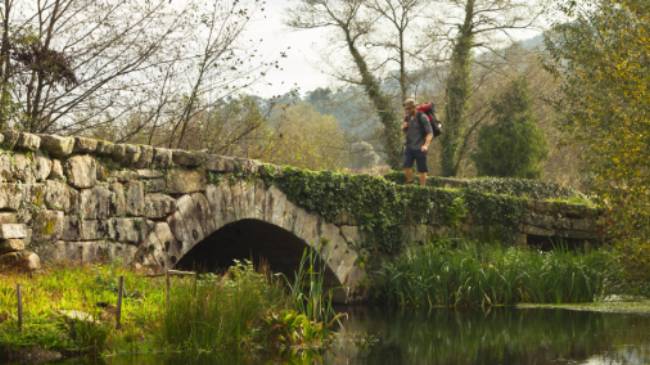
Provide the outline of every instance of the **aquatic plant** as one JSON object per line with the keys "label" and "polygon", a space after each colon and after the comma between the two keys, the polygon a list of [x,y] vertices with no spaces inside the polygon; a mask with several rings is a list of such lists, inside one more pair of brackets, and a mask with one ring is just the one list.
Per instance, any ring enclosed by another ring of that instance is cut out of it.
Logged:
{"label": "aquatic plant", "polygon": [[483,244],[473,241],[447,239],[430,243],[420,247],[412,247],[392,262],[386,262],[378,273],[373,291],[376,299],[402,306],[427,307],[486,307],[524,302],[545,303],[578,302],[589,302],[605,292],[607,284],[616,280],[616,267],[614,255],[605,249],[580,252],[561,247],[545,252],[523,247],[508,247],[498,244]]}

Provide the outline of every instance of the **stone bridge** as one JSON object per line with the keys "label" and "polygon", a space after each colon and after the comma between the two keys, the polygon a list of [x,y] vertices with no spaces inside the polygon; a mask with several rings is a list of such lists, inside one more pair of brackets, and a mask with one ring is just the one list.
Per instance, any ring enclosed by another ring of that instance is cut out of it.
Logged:
{"label": "stone bridge", "polygon": [[[39,259],[48,262],[93,262],[121,260],[125,263],[157,270],[175,267],[213,269],[226,267],[235,259],[265,260],[274,270],[290,273],[296,267],[305,248],[310,247],[319,253],[333,285],[344,288],[349,299],[362,294],[369,260],[385,251],[372,249],[373,232],[354,211],[349,211],[333,216],[316,208],[332,203],[327,201],[304,203],[294,191],[268,177],[268,171],[280,172],[280,168],[250,160],[140,145],[120,144],[86,138],[31,134],[7,130],[0,135],[0,267],[22,262],[37,268]],[[587,240],[599,239],[595,221],[598,214],[592,209],[545,202],[524,202],[525,211],[507,230],[512,241],[522,243],[542,237]],[[426,210],[432,219],[405,221],[398,232],[404,242],[416,242],[452,232],[472,233],[477,227],[493,229],[503,223],[483,221],[466,212],[452,219],[438,211],[449,207],[433,204]],[[317,193],[335,196],[344,192],[344,185],[328,184]],[[419,189],[414,187],[402,187],[381,178],[365,177],[396,191]],[[429,188],[433,193],[450,194],[452,206],[457,203],[456,192]],[[301,179],[293,179],[294,190],[301,188]]]}

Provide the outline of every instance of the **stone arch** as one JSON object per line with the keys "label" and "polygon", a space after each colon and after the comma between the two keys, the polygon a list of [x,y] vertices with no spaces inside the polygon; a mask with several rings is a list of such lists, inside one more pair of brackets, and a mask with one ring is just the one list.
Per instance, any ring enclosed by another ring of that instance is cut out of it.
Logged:
{"label": "stone arch", "polygon": [[283,192],[274,186],[268,187],[260,181],[235,180],[237,181],[223,181],[215,185],[208,185],[205,190],[180,196],[177,200],[175,212],[163,222],[158,222],[143,243],[138,258],[144,265],[159,268],[174,268],[178,261],[198,244],[227,225],[246,220],[258,220],[274,226],[290,233],[316,251],[344,289],[351,295],[355,294],[366,273],[357,265],[358,253],[352,248],[351,243],[359,240],[358,228],[351,226],[340,227],[326,221],[318,215],[309,212],[292,203]]}
{"label": "stone arch", "polygon": [[[258,219],[243,219],[225,225],[217,230],[195,245],[177,261],[174,267],[184,270],[218,272],[224,270],[233,264],[233,260],[251,260],[257,267],[263,265],[271,269],[274,273],[281,273],[291,280],[300,264],[304,251],[310,248],[308,244],[290,232],[277,226]],[[341,284],[330,268],[322,262],[315,263],[324,268],[326,287],[339,287]]]}

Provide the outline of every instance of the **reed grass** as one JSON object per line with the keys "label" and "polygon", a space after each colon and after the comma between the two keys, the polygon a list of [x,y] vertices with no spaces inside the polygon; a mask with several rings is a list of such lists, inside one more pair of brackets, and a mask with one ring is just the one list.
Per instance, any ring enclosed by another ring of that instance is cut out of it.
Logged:
{"label": "reed grass", "polygon": [[442,240],[417,247],[412,247],[394,261],[385,264],[378,274],[373,291],[375,299],[400,306],[421,307],[487,307],[525,302],[536,303],[563,303],[590,302],[605,292],[609,283],[615,281],[617,275],[615,257],[605,249],[580,252],[561,247],[545,252],[529,248],[507,247],[497,244],[482,244],[471,241]]}
{"label": "reed grass", "polygon": [[215,275],[204,276],[199,280],[195,279],[183,280],[176,283],[172,291],[170,304],[163,317],[161,332],[163,342],[174,351],[196,353],[218,353],[222,352],[239,353],[249,351],[259,343],[266,314],[285,308],[287,300],[282,288],[263,274],[256,272],[250,262],[236,262],[223,277]]}

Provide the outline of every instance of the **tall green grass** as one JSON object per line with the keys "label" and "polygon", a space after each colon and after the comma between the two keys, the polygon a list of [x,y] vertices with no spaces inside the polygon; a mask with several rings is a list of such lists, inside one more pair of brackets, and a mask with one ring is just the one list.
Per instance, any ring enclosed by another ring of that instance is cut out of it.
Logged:
{"label": "tall green grass", "polygon": [[224,276],[208,275],[199,280],[194,279],[178,281],[174,283],[169,306],[164,315],[162,323],[162,340],[174,350],[179,352],[202,353],[217,353],[221,352],[240,353],[251,348],[259,342],[262,328],[267,313],[278,310],[286,306],[286,297],[281,287],[268,279],[264,274],[256,272],[250,262],[236,262]]}
{"label": "tall green grass", "polygon": [[324,265],[318,265],[316,253],[305,252],[293,281],[287,281],[288,286],[276,276],[256,271],[250,261],[236,262],[224,276],[209,275],[198,279],[177,281],[171,293],[171,300],[162,320],[161,339],[168,352],[179,352],[217,356],[219,360],[238,361],[263,352],[295,353],[313,349],[318,350],[324,347],[328,339],[331,325],[338,317],[332,306],[331,296],[324,286]]}
{"label": "tall green grass", "polygon": [[572,251],[561,247],[545,252],[519,247],[506,247],[496,244],[482,244],[475,242],[444,240],[408,249],[393,262],[386,263],[380,271],[373,290],[375,299],[401,306],[426,307],[486,307],[498,305],[508,305],[521,302],[544,303],[588,302],[603,294],[609,282],[613,281],[617,274],[615,260],[612,254],[605,249],[582,252]]}
{"label": "tall green grass", "polygon": [[325,265],[321,262],[317,254],[312,250],[305,250],[303,252],[299,266],[294,275],[293,282],[285,277],[289,290],[289,294],[294,307],[297,311],[306,315],[310,320],[319,322],[330,323],[338,318],[335,310],[332,305],[332,292],[331,288],[325,288]]}

